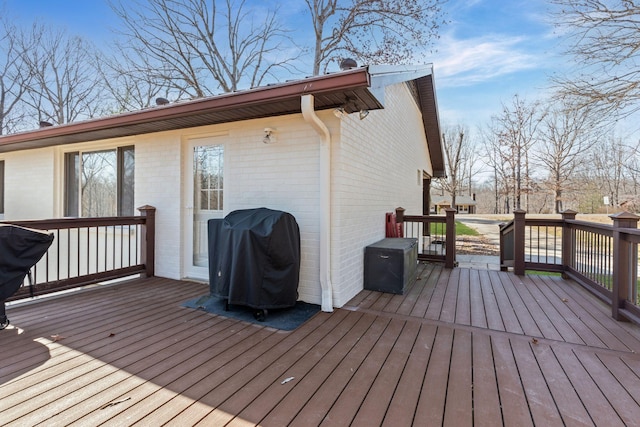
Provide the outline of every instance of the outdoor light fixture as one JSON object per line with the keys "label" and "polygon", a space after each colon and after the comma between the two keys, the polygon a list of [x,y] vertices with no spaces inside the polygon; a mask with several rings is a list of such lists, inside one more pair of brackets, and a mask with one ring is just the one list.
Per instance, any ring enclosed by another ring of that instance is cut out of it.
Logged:
{"label": "outdoor light fixture", "polygon": [[342,106],[336,108],[332,111],[337,118],[342,119],[347,115],[355,112],[359,112],[359,119],[362,120],[368,116],[369,112],[367,109],[361,109],[358,104],[357,100],[347,97],[342,105]]}
{"label": "outdoor light fixture", "polygon": [[268,127],[264,129],[264,136],[262,140],[263,144],[268,144],[276,142],[276,139],[274,134],[275,130],[275,129]]}
{"label": "outdoor light fixture", "polygon": [[337,108],[335,108],[333,112],[335,116],[336,117],[340,119],[341,119],[347,114],[342,106]]}

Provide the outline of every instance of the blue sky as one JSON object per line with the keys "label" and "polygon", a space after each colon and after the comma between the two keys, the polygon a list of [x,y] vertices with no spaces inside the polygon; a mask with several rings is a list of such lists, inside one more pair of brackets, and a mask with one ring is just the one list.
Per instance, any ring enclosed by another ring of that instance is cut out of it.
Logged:
{"label": "blue sky", "polygon": [[[472,128],[488,122],[491,116],[500,113],[502,101],[508,104],[515,93],[528,100],[544,96],[549,76],[564,63],[557,53],[557,41],[547,15],[548,4],[542,0],[451,0],[444,5],[451,23],[440,29],[441,38],[436,42],[437,53],[425,52],[423,62],[434,63],[438,103],[443,124],[464,124]],[[112,37],[110,30],[115,24],[114,16],[105,0],[4,0],[8,12],[20,21],[31,22],[35,19],[52,25],[66,28],[69,33],[81,35],[101,46]],[[302,0],[249,0],[261,5],[269,2],[280,5],[283,18],[293,22],[304,19],[304,5]]]}

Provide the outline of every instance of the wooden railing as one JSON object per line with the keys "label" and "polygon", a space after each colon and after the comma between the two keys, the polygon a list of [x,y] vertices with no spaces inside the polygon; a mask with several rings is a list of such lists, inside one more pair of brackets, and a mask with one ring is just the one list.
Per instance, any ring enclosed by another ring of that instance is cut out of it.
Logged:
{"label": "wooden railing", "polygon": [[405,215],[403,207],[396,209],[396,223],[399,224],[403,233],[403,237],[418,239],[418,259],[420,260],[444,262],[446,268],[453,268],[456,264],[455,245],[456,241],[455,226],[455,214],[456,210],[451,208],[445,209],[446,216],[430,215],[417,216],[415,215]]}
{"label": "wooden railing", "polygon": [[32,288],[24,287],[7,300],[14,300],[29,296],[32,290],[34,296],[136,275],[154,276],[155,247],[155,207],[144,206],[139,209],[141,216],[88,218],[73,218],[25,221],[5,221],[1,223],[49,231],[54,235],[54,241],[45,255],[31,270]]}
{"label": "wooden railing", "polygon": [[626,212],[610,216],[614,224],[610,225],[575,220],[576,212],[572,211],[563,212],[561,219],[541,219],[525,218],[525,211],[514,211],[514,220],[500,226],[500,252],[501,268],[505,270],[512,267],[515,274],[524,275],[526,270],[560,272],[566,278],[571,278],[612,306],[612,316],[618,320],[631,320],[640,324],[640,300],[638,294],[638,289],[640,282],[638,275],[638,245],[640,241],[640,230],[636,229],[640,217]]}

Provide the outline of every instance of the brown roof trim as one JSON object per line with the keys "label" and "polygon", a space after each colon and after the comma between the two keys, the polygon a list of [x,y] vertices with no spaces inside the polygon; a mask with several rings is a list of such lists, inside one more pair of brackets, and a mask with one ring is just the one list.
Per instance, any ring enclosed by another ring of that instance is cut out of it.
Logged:
{"label": "brown roof trim", "polygon": [[321,109],[334,108],[344,103],[346,93],[352,99],[357,99],[363,108],[372,109],[383,107],[367,89],[370,85],[370,75],[365,67],[342,72],[299,80],[211,97],[161,106],[95,119],[43,128],[0,137],[0,152],[6,152],[34,148],[134,135],[156,131],[184,128],[209,124],[296,113],[300,111],[300,95],[313,94],[316,98],[316,108]]}
{"label": "brown roof trim", "polygon": [[433,78],[433,74],[416,79],[416,81],[422,113],[423,124],[429,149],[433,171],[433,177],[446,177],[446,169],[444,155],[444,150],[441,137],[441,132]]}
{"label": "brown roof trim", "polygon": [[[307,94],[314,94],[315,110],[322,110],[344,106],[346,99],[357,102],[358,108],[372,110],[384,107],[371,91],[371,74],[368,67],[361,67],[352,70],[241,91],[190,101],[181,102],[79,122],[53,126],[15,134],[0,136],[0,153],[115,138],[253,119],[300,113],[301,109],[300,96]],[[416,82],[420,107],[432,164],[434,177],[446,177],[443,149],[432,73],[418,75],[409,67],[396,72],[388,84],[412,80]]]}

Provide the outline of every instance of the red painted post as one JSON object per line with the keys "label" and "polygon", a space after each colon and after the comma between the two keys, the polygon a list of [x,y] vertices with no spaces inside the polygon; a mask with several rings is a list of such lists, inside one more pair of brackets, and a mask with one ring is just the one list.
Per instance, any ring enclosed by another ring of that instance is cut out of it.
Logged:
{"label": "red painted post", "polygon": [[396,208],[396,225],[397,229],[393,231],[396,231],[396,237],[404,237],[404,224],[403,226],[405,209],[401,207],[397,207],[399,208]]}
{"label": "red painted post", "polygon": [[620,314],[620,309],[623,309],[630,296],[630,285],[636,282],[636,273],[637,258],[637,251],[633,250],[632,245],[624,240],[621,236],[621,229],[626,228],[637,228],[637,224],[640,217],[627,211],[609,216],[613,221],[613,278],[612,301],[612,317],[617,320],[627,320]]}
{"label": "red painted post", "polygon": [[572,210],[564,210],[562,214],[563,223],[562,228],[562,265],[563,269],[562,276],[565,280],[569,278],[566,274],[566,272],[570,266],[573,266],[573,260],[575,244],[574,245],[573,238],[572,227],[565,221],[570,220],[575,220],[577,212]]}
{"label": "red painted post", "polygon": [[514,215],[514,274],[521,276],[525,274],[525,219],[526,211],[519,209],[513,211]]}
{"label": "red painted post", "polygon": [[156,208],[152,206],[146,205],[138,208],[142,216],[146,217],[145,225],[141,229],[140,233],[141,245],[141,258],[140,262],[145,265],[145,277],[153,277],[155,273],[155,220]]}
{"label": "red painted post", "polygon": [[456,209],[450,208],[445,208],[446,218],[446,235],[445,239],[446,243],[445,252],[445,268],[454,268],[456,265],[456,244],[455,221],[455,217]]}

